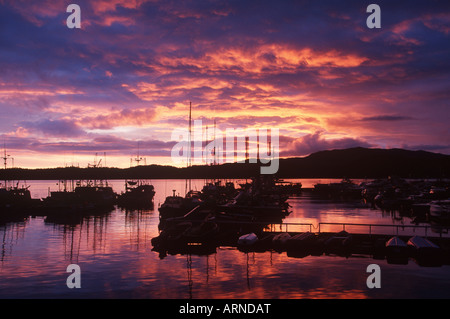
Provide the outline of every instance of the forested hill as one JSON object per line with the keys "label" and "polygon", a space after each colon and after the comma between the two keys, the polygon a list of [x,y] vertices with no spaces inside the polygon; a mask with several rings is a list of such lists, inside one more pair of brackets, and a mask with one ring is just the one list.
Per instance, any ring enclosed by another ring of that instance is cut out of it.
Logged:
{"label": "forested hill", "polygon": [[[407,178],[450,178],[450,155],[441,154],[422,151],[414,151],[399,149],[382,149],[352,148],[348,149],[321,151],[302,158],[292,158],[280,159],[278,171],[276,175],[281,178],[381,178],[391,176],[397,176]],[[259,174],[261,164],[238,163],[209,166],[194,166],[186,168],[173,167],[169,165],[154,165],[140,166],[122,169],[105,167],[89,168],[70,167],[42,169],[28,169],[16,168],[0,170],[0,180],[51,180],[66,179],[70,180],[87,179],[127,179],[139,178],[143,179],[204,178],[249,178]]]}

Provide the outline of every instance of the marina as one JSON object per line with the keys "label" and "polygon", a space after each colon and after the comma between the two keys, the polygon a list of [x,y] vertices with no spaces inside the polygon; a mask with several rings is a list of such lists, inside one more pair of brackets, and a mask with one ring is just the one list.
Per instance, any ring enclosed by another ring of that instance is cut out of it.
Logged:
{"label": "marina", "polygon": [[[217,313],[283,316],[267,299],[331,299],[450,299],[450,132],[449,128],[450,42],[448,1],[384,1],[380,3],[318,1],[82,1],[76,3],[1,0],[0,99],[0,299],[153,299],[156,306],[180,313],[213,316]],[[165,305],[160,299],[183,299],[182,308]],[[289,316],[305,308],[295,302]],[[219,308],[200,299],[215,299]]]}
{"label": "marina", "polygon": [[[242,210],[216,211],[212,207],[223,207],[223,202],[213,204],[201,196],[203,187],[210,184],[204,180],[192,180],[192,190],[199,189],[197,200],[201,203],[186,213],[162,217],[159,210],[168,197],[182,193],[186,186],[185,180],[146,180],[146,184],[154,186],[153,206],[149,208],[128,208],[115,204],[111,209],[83,211],[64,210],[64,214],[46,214],[39,210],[18,220],[5,220],[0,228],[2,243],[0,296],[4,298],[25,297],[63,298],[92,296],[130,298],[276,298],[376,298],[394,296],[431,297],[435,294],[447,295],[450,238],[447,223],[435,218],[428,212],[413,213],[412,209],[386,211],[361,198],[339,199],[314,193],[314,185],[320,182],[340,183],[339,180],[304,180],[294,180],[305,186],[301,193],[287,196],[279,210],[255,215],[251,207],[259,207],[260,201]],[[384,286],[377,292],[369,291],[365,283],[365,268],[372,263],[379,264],[383,272]],[[79,264],[83,273],[83,288],[78,291],[69,291],[65,285],[65,266],[72,263]],[[50,189],[57,187],[64,188],[55,181],[28,181],[30,193],[33,198],[46,198]],[[108,185],[117,193],[125,192],[125,180],[109,180]],[[405,276],[418,287],[402,291],[395,284],[404,285]],[[244,190],[248,181],[230,180],[237,192]],[[274,284],[284,290],[270,289]],[[39,269],[39,276],[31,275]],[[350,278],[359,272],[356,280]]]}

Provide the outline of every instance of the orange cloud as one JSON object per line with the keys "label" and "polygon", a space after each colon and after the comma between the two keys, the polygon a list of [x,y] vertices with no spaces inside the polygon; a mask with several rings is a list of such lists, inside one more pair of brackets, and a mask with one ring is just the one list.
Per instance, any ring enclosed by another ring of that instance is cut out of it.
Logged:
{"label": "orange cloud", "polygon": [[140,7],[143,3],[147,2],[147,0],[98,0],[96,1],[92,1],[92,5],[93,9],[97,16],[98,15],[107,12],[116,10],[118,6],[129,9],[136,9]]}
{"label": "orange cloud", "polygon": [[40,96],[48,96],[65,95],[78,94],[82,94],[83,92],[79,90],[61,89],[51,90],[53,89],[36,89],[26,88],[22,89],[18,88],[0,88],[0,98],[2,97],[15,96],[19,95],[23,97],[23,95]]}
{"label": "orange cloud", "polygon": [[222,71],[254,73],[273,73],[298,72],[299,67],[317,68],[320,67],[342,67],[347,68],[359,66],[369,59],[353,54],[347,54],[334,49],[323,52],[315,51],[309,48],[299,49],[283,45],[275,44],[270,44],[248,49],[238,47],[226,48],[210,50],[198,57],[188,56],[175,57],[171,56],[162,56],[158,57],[158,61],[161,66],[170,68],[174,68],[183,66],[196,68],[200,73],[208,73]]}
{"label": "orange cloud", "polygon": [[83,117],[78,120],[79,124],[90,129],[103,129],[116,127],[121,126],[143,126],[153,122],[155,120],[156,114],[155,110],[151,108],[145,108],[143,109],[124,109],[120,111],[112,112],[109,114],[104,115],[104,114],[91,117]]}

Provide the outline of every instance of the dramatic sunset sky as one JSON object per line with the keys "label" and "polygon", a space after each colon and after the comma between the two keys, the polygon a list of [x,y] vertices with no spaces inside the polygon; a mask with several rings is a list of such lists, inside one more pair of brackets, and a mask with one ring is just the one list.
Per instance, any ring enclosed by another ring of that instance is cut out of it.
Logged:
{"label": "dramatic sunset sky", "polygon": [[[211,127],[215,119],[218,128],[280,128],[280,157],[303,156],[319,150],[354,147],[404,148],[450,154],[450,1],[301,1],[214,1],[126,0],[74,1],[48,0],[38,1],[0,0],[0,136],[16,166],[27,167],[86,166],[106,152],[108,166],[127,167],[139,148],[147,163],[171,165],[170,152],[175,142],[170,139],[174,128],[187,127],[189,106],[192,100],[192,117]],[[68,29],[66,8],[71,2],[81,6],[81,29]],[[368,29],[366,8],[371,2],[381,6],[381,29]]]}

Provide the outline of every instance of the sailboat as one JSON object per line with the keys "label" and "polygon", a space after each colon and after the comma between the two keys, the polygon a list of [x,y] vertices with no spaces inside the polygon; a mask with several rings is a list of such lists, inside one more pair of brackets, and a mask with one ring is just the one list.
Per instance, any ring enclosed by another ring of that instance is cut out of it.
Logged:
{"label": "sailboat", "polygon": [[[173,195],[166,197],[165,202],[159,207],[160,217],[164,219],[165,218],[177,217],[184,216],[198,206],[202,205],[203,203],[200,192],[194,191],[191,190],[191,183],[190,179],[186,181],[186,188],[189,188],[189,191],[187,191],[185,196],[176,195],[176,190],[173,190]],[[192,104],[190,101],[189,112],[189,129],[188,142],[189,148],[188,152],[187,165],[189,168],[191,165],[191,138],[192,108]]]}
{"label": "sailboat", "polygon": [[[0,184],[0,212],[14,212],[27,210],[35,207],[39,204],[40,200],[38,199],[32,199],[29,189],[30,186],[23,184],[19,187],[20,181],[15,182],[6,180],[6,174],[4,182]],[[4,161],[4,168],[6,173],[8,159],[14,160],[10,155],[7,155],[6,146],[5,144],[4,150],[4,154],[2,158]]]}

